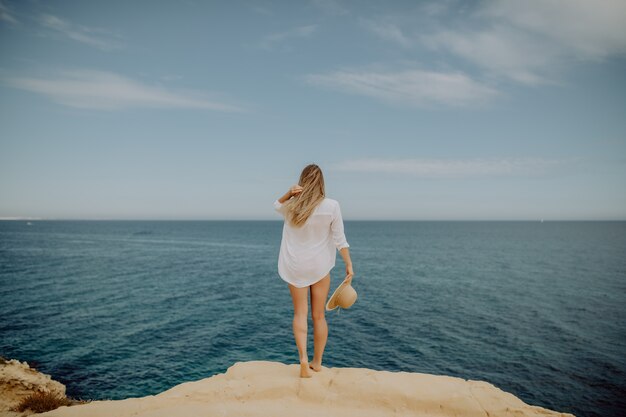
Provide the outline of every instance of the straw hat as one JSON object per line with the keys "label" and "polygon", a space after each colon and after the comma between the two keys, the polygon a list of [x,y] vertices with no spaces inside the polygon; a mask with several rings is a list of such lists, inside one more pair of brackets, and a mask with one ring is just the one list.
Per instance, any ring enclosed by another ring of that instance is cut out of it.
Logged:
{"label": "straw hat", "polygon": [[349,308],[353,305],[357,298],[357,294],[355,290],[350,283],[344,281],[334,292],[326,304],[325,309],[328,311],[336,309],[338,307],[345,309]]}

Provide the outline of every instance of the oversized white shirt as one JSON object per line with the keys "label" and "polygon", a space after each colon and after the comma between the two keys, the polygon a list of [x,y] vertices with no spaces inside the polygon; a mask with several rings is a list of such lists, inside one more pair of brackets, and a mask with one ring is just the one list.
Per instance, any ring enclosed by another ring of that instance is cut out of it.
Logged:
{"label": "oversized white shirt", "polygon": [[[285,219],[283,227],[282,238],[278,262],[278,273],[283,280],[299,288],[305,287],[315,283],[326,276],[336,264],[336,251],[349,246],[344,233],[344,227],[339,202],[333,199],[324,198],[307,220],[300,228],[294,227]],[[273,207],[285,217],[286,208],[276,199]]]}

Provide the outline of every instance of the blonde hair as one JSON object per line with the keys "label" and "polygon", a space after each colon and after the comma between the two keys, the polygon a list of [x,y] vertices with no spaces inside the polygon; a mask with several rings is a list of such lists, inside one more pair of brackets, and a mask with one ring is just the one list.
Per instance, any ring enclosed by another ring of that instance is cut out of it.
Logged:
{"label": "blonde hair", "polygon": [[315,164],[309,164],[302,170],[298,184],[304,189],[285,203],[287,211],[286,217],[292,226],[297,227],[303,226],[314,210],[325,197],[325,187],[323,174],[320,167]]}

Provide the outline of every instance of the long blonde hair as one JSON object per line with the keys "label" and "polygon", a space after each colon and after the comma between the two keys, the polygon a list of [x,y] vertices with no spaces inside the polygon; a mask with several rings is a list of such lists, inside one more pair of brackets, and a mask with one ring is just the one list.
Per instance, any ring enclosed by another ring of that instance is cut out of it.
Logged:
{"label": "long blonde hair", "polygon": [[301,173],[298,184],[304,189],[299,193],[286,202],[287,215],[286,217],[292,226],[297,227],[301,227],[307,220],[313,212],[315,208],[320,204],[325,197],[325,186],[323,174],[321,168],[315,164],[310,164],[305,167]]}

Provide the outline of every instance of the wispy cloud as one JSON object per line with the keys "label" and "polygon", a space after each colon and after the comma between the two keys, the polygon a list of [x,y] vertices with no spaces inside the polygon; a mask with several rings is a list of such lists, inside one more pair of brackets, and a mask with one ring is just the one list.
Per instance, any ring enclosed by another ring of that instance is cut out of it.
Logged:
{"label": "wispy cloud", "polygon": [[72,40],[86,44],[106,51],[123,48],[123,44],[117,40],[111,38],[115,35],[108,31],[103,29],[91,28],[81,25],[77,25],[56,16],[49,14],[43,14],[39,16],[38,22],[43,26]]}
{"label": "wispy cloud", "polygon": [[488,3],[478,12],[482,15],[509,23],[527,31],[543,35],[551,41],[561,46],[565,52],[583,59],[602,59],[615,54],[626,54],[626,3],[622,0],[597,0],[593,1],[581,0],[528,0],[521,2],[514,0],[500,0]]}
{"label": "wispy cloud", "polygon": [[480,105],[496,97],[499,93],[494,88],[480,83],[460,72],[441,72],[412,69],[413,70],[393,71],[345,70],[324,74],[313,74],[305,77],[306,81],[313,84],[324,86],[346,92],[372,97],[390,103],[422,107],[436,105],[457,106]]}
{"label": "wispy cloud", "polygon": [[466,24],[473,23],[474,28],[448,29],[419,36],[421,43],[432,49],[448,51],[496,75],[529,85],[554,81],[558,73],[572,60],[593,61],[603,60],[611,56],[626,54],[626,2],[619,0],[586,1],[582,0],[529,0],[522,2],[514,0],[498,0],[483,3],[466,20]]}
{"label": "wispy cloud", "polygon": [[251,10],[259,14],[261,14],[267,16],[273,16],[275,13],[268,7],[262,6],[256,3],[251,6]]}
{"label": "wispy cloud", "polygon": [[282,43],[287,40],[295,38],[307,38],[311,36],[317,29],[317,25],[307,25],[303,26],[296,27],[287,31],[275,33],[266,36],[262,39],[261,43],[261,47],[268,49],[271,49],[277,45]]}
{"label": "wispy cloud", "polygon": [[348,9],[341,4],[338,0],[312,0],[311,2],[313,6],[314,6],[322,11],[327,14],[335,16],[342,16],[350,13],[349,12]]}
{"label": "wispy cloud", "polygon": [[13,16],[13,12],[1,1],[0,2],[0,21],[4,21],[13,24],[17,24],[19,23],[17,19]]}
{"label": "wispy cloud", "polygon": [[392,22],[378,21],[361,18],[359,21],[364,27],[382,39],[393,42],[404,47],[412,46],[412,40],[404,34],[401,28]]}
{"label": "wispy cloud", "polygon": [[36,77],[7,77],[3,79],[4,83],[12,87],[41,94],[60,104],[78,108],[109,110],[115,110],[134,107],[153,108],[190,108],[232,112],[244,110],[240,107],[215,101],[208,98],[206,94],[192,90],[168,89],[158,86],[152,86],[114,73],[94,70],[67,70],[60,72],[58,76]]}
{"label": "wispy cloud", "polygon": [[522,84],[533,85],[558,82],[561,73],[574,61],[596,62],[615,56],[626,56],[626,3],[622,0],[599,0],[595,1],[579,0],[491,0],[482,2],[470,3],[435,1],[422,4],[401,14],[379,16],[361,20],[365,28],[380,38],[405,48],[422,46],[428,49],[458,57],[474,66],[486,77],[511,80]]}
{"label": "wispy cloud", "polygon": [[552,173],[576,161],[577,159],[570,160],[537,158],[498,158],[476,159],[395,159],[373,158],[364,158],[344,161],[331,166],[332,170],[353,172],[397,174],[408,175],[421,178],[462,178],[485,177],[532,176],[540,176]]}
{"label": "wispy cloud", "polygon": [[432,35],[423,36],[422,40],[424,44],[433,49],[444,49],[466,60],[496,76],[501,76],[522,83],[531,85],[544,83],[548,82],[547,73],[552,67],[558,54],[558,50],[554,48],[536,41],[526,33],[507,27],[499,26],[488,30],[475,32],[469,31],[464,32],[456,31],[442,31]]}

